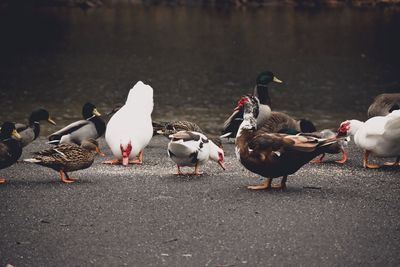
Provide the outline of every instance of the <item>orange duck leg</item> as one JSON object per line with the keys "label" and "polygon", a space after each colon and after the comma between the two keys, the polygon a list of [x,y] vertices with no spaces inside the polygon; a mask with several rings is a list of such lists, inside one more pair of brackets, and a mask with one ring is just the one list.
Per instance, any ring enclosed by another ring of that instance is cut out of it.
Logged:
{"label": "orange duck leg", "polygon": [[138,159],[136,160],[132,160],[128,162],[131,164],[142,164],[143,162],[143,150],[139,152]]}
{"label": "orange duck leg", "polygon": [[387,166],[400,166],[400,156],[397,157],[395,162],[385,162],[384,165]]}
{"label": "orange duck leg", "polygon": [[368,158],[371,152],[369,150],[365,150],[364,154],[363,163],[363,167],[365,168],[369,168],[373,169],[380,168],[380,166],[375,164],[369,164],[368,162]]}
{"label": "orange duck leg", "polygon": [[265,181],[258,185],[255,185],[247,186],[248,189],[255,190],[267,190],[271,188],[272,179],[271,178],[267,178]]}
{"label": "orange duck leg", "polygon": [[283,177],[280,184],[273,184],[272,183],[271,188],[280,190],[284,190],[286,189],[286,185],[287,177],[289,176],[285,175],[287,176],[283,176]]}
{"label": "orange duck leg", "polygon": [[323,158],[325,157],[325,153],[323,153],[320,158],[316,159],[310,162],[313,163],[322,163]]}
{"label": "orange duck leg", "polygon": [[61,182],[66,183],[73,183],[74,181],[75,180],[71,180],[66,177],[66,175],[63,170],[60,170],[59,172],[60,174]]}
{"label": "orange duck leg", "polygon": [[342,155],[342,159],[340,160],[335,161],[336,163],[343,164],[347,161],[347,155],[346,151],[342,148],[341,149]]}

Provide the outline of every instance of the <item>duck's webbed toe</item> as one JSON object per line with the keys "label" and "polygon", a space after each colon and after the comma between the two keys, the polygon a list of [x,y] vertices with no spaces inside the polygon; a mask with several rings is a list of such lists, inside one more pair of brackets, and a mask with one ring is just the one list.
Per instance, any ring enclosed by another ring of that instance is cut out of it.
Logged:
{"label": "duck's webbed toe", "polygon": [[270,178],[268,178],[260,184],[256,185],[252,185],[246,187],[249,189],[254,190],[267,190],[271,189],[272,179]]}

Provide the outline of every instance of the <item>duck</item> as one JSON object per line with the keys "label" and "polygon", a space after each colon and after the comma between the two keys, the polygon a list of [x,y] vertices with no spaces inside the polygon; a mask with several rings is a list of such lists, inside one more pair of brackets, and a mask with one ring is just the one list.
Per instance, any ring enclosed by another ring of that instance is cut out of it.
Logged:
{"label": "duck", "polygon": [[[322,163],[326,153],[331,154],[341,154],[341,159],[337,160],[334,161],[339,164],[343,164],[347,162],[348,156],[345,147],[347,147],[348,143],[350,142],[350,138],[348,137],[344,137],[346,138],[339,139],[337,143],[333,143],[333,144],[327,147],[325,153],[322,153],[320,157],[312,161],[312,163],[318,163],[316,164]],[[311,133],[314,137],[326,139],[329,138],[333,138],[337,136],[337,132],[336,132],[331,129],[323,129],[322,131],[316,132]]]}
{"label": "duck", "polygon": [[51,118],[49,113],[46,109],[40,108],[31,112],[31,113],[28,119],[28,125],[24,124],[18,123],[15,124],[16,129],[19,134],[21,138],[19,139],[21,143],[22,147],[24,147],[28,145],[35,140],[39,136],[40,132],[40,121],[46,121],[53,125],[56,125],[56,122]]}
{"label": "duck", "polygon": [[[274,111],[270,111],[268,116],[264,116],[264,118],[260,120],[258,115],[262,113],[260,107],[260,102],[257,97],[249,95],[245,95],[240,99],[236,108],[238,111],[239,109],[243,110],[243,107],[246,102],[250,101],[253,106],[253,115],[257,120],[257,126],[260,131],[271,133],[277,133],[283,129],[291,129],[296,131],[300,133],[312,133],[317,131],[316,127],[310,120],[304,119],[297,120],[285,113],[281,112]],[[220,137],[230,137],[226,135],[231,133],[224,134]]]}
{"label": "duck", "polygon": [[[134,164],[142,164],[143,150],[149,143],[153,135],[153,131],[151,114],[153,110],[153,88],[149,85],[145,84],[141,81],[138,81],[129,92],[125,105],[120,108],[110,119],[106,128],[105,138],[107,143],[116,159],[104,162],[104,163],[113,165],[120,164],[127,166],[129,163]],[[137,157],[137,160],[132,160]]]}
{"label": "duck", "polygon": [[394,110],[399,110],[400,108],[400,93],[384,93],[386,94],[381,94],[375,97],[374,101],[373,102],[369,107],[367,112],[368,118],[371,118],[377,116],[385,116],[387,115]]}
{"label": "duck", "polygon": [[[272,82],[279,83],[283,82],[275,76],[271,71],[264,71],[259,73],[256,79],[256,84],[253,93],[249,96],[254,96],[258,99],[259,103],[259,114],[256,119],[260,125],[266,118],[268,118],[271,112],[271,101],[268,90],[268,84]],[[229,117],[224,123],[222,132],[222,136],[228,138],[235,138],[237,132],[240,125],[243,120],[243,108],[239,99],[238,104]]]}
{"label": "duck", "polygon": [[383,165],[390,166],[400,166],[400,110],[395,110],[385,116],[376,116],[371,118],[364,122],[354,119],[345,121],[341,123],[338,132],[338,136],[352,136],[356,145],[364,150],[363,163],[364,168],[374,169],[382,167],[380,165],[368,163],[368,160],[370,155],[383,158],[390,157],[396,157],[396,162],[387,162]]}
{"label": "duck", "polygon": [[178,121],[162,122],[152,122],[153,130],[153,136],[156,135],[162,135],[168,138],[172,134],[176,133],[180,131],[191,131],[195,132],[204,133],[203,131],[196,123],[188,121],[182,120],[176,120]]}
{"label": "duck", "polygon": [[[10,122],[3,122],[0,132],[0,169],[4,169],[12,165],[17,162],[20,157],[22,153],[22,146],[20,141],[21,137],[17,131],[14,123]],[[6,179],[0,177],[0,184],[6,183]]]}
{"label": "duck", "polygon": [[[224,171],[226,168],[224,162],[224,152],[221,145],[221,142],[218,142],[218,139],[214,140],[207,138],[203,133],[192,131],[180,131],[169,136],[170,140],[167,151],[169,158],[177,164],[177,175],[198,175],[202,174],[200,171],[200,166],[205,164],[209,159],[218,163]],[[194,171],[191,173],[183,173],[180,168],[185,166],[194,167]]]}
{"label": "duck", "polygon": [[[236,155],[240,163],[248,170],[267,179],[260,184],[256,185],[248,186],[248,188],[253,190],[270,189],[286,189],[286,185],[287,177],[294,173],[317,156],[325,152],[327,147],[332,144],[337,142],[336,138],[321,139],[311,136],[294,135],[285,133],[268,133],[257,130],[257,122],[253,114],[253,107],[249,101],[244,104],[244,119],[239,128],[235,141],[235,149]],[[280,184],[272,184],[272,179],[282,177]]]}
{"label": "duck", "polygon": [[93,139],[97,139],[104,135],[106,127],[104,120],[100,117],[101,115],[98,111],[95,105],[87,101],[82,108],[82,115],[84,119],[72,123],[68,125],[56,132],[52,134],[48,137],[50,144],[60,144],[67,143],[80,145],[83,140]]}
{"label": "duck", "polygon": [[88,168],[93,164],[96,154],[103,155],[99,148],[98,142],[94,139],[83,140],[80,146],[73,144],[65,143],[57,145],[51,148],[36,152],[34,152],[32,158],[24,159],[24,162],[34,163],[46,167],[50,168],[60,173],[61,182],[66,183],[72,183],[79,179],[70,177],[69,176],[68,172],[80,170]]}

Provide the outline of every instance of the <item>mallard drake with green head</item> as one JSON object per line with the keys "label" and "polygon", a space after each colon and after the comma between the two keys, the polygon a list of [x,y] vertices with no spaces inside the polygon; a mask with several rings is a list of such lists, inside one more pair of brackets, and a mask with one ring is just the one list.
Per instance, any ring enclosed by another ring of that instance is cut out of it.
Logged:
{"label": "mallard drake with green head", "polygon": [[[22,153],[22,149],[20,141],[17,139],[20,139],[20,136],[16,130],[15,124],[11,122],[3,122],[0,132],[0,169],[6,168],[12,165],[17,162]],[[0,177],[0,184],[6,183],[6,179]]]}
{"label": "mallard drake with green head", "polygon": [[[238,131],[235,143],[237,157],[243,166],[250,171],[267,178],[262,184],[248,187],[250,189],[268,189],[273,188],[282,189],[286,188],[286,182],[288,175],[293,174],[303,166],[317,156],[325,152],[327,147],[333,143],[337,142],[336,138],[326,139],[321,139],[310,136],[304,136],[276,133],[266,133],[263,131],[257,131],[257,122],[253,115],[253,107],[248,100],[244,105],[244,119]],[[279,185],[272,185],[272,178],[284,177]]]}
{"label": "mallard drake with green head", "polygon": [[90,167],[94,161],[95,154],[102,154],[99,149],[98,141],[92,139],[82,141],[80,146],[73,144],[60,144],[52,148],[37,152],[33,153],[33,158],[23,160],[26,162],[34,163],[43,166],[48,167],[60,173],[60,177],[62,182],[67,183],[71,183],[78,179],[74,178],[69,178],[68,172],[80,170],[85,169]]}
{"label": "mallard drake with green head", "polygon": [[56,125],[55,121],[50,117],[49,113],[46,109],[40,108],[38,109],[33,111],[28,119],[28,125],[22,124],[19,123],[15,124],[17,132],[18,132],[21,137],[20,140],[22,147],[26,146],[35,140],[39,136],[40,132],[40,121],[46,121],[54,125]]}
{"label": "mallard drake with green head", "polygon": [[82,115],[85,120],[80,120],[70,124],[69,125],[54,133],[49,136],[49,143],[54,144],[72,143],[79,145],[85,140],[92,139],[96,139],[100,137],[105,133],[106,127],[104,120],[100,117],[101,115],[94,104],[88,102],[83,105],[82,111]]}
{"label": "mallard drake with green head", "polygon": [[[256,84],[252,96],[254,96],[258,99],[259,103],[259,114],[257,117],[257,122],[260,123],[270,116],[271,110],[271,101],[268,90],[268,84],[272,82],[279,83],[283,83],[270,71],[264,71],[259,74],[256,79]],[[224,127],[222,132],[222,136],[229,138],[234,138],[243,119],[243,107],[239,101],[238,105],[234,110],[230,117],[224,122]]]}
{"label": "mallard drake with green head", "polygon": [[385,116],[392,112],[394,110],[399,110],[400,108],[400,93],[384,93],[386,94],[381,94],[375,97],[373,103],[369,106],[368,111],[368,118],[371,118],[377,116]]}
{"label": "mallard drake with green head", "polygon": [[242,109],[243,111],[243,106],[246,102],[250,101],[253,107],[253,115],[257,120],[257,125],[258,129],[263,131],[267,133],[277,133],[283,129],[292,129],[298,132],[308,133],[317,132],[316,128],[312,122],[308,120],[304,119],[297,120],[293,118],[287,114],[282,112],[277,112],[273,111],[269,113],[269,116],[265,117],[261,120],[258,119],[261,110],[259,101],[257,97],[253,96],[243,96],[238,103],[237,110]]}

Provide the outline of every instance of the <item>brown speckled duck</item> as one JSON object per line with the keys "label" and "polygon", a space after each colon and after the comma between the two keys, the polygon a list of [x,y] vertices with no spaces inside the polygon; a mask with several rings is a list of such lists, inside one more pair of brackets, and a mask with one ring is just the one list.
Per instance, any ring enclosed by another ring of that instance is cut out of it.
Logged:
{"label": "brown speckled duck", "polygon": [[82,141],[81,146],[78,146],[74,144],[61,144],[49,149],[43,150],[44,151],[35,152],[33,158],[23,160],[25,161],[48,167],[60,173],[61,181],[65,183],[71,183],[78,179],[76,178],[70,178],[67,172],[85,169],[90,167],[94,160],[95,154],[102,154],[99,149],[97,140],[92,139]]}
{"label": "brown speckled duck", "polygon": [[[317,156],[325,152],[327,146],[337,142],[337,138],[325,139],[321,139],[310,136],[303,136],[278,133],[268,133],[257,131],[257,125],[256,120],[253,115],[253,107],[249,102],[244,103],[244,119],[238,131],[235,143],[237,157],[243,166],[250,171],[267,178],[262,184],[247,187],[254,190],[275,188],[278,189],[285,189],[288,175],[295,173],[297,170]],[[283,177],[281,183],[277,185],[272,185],[272,179],[279,177]]]}
{"label": "brown speckled duck", "polygon": [[200,127],[195,123],[189,121],[179,120],[181,121],[161,122],[152,122],[153,128],[153,135],[163,135],[168,138],[170,134],[174,134],[180,131],[190,131],[195,132],[204,133]]}

